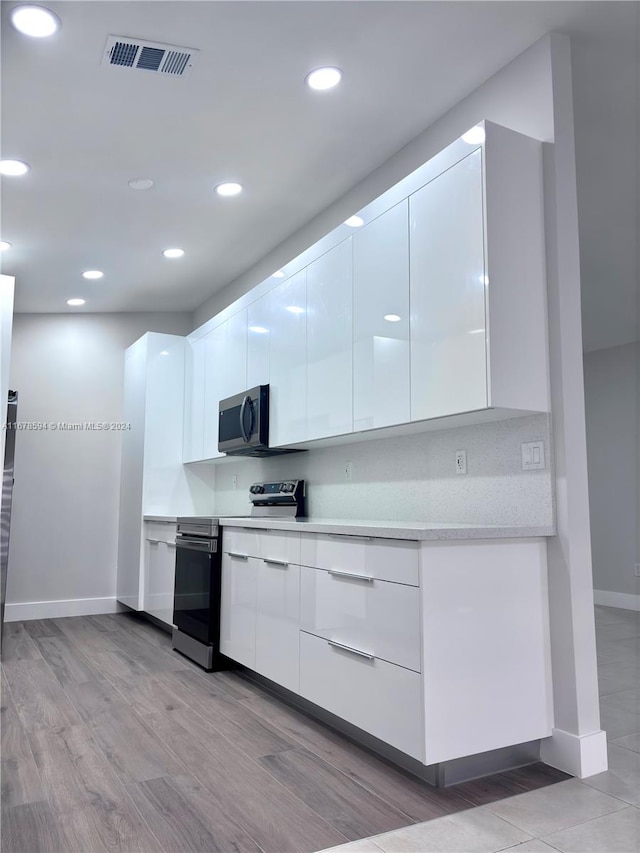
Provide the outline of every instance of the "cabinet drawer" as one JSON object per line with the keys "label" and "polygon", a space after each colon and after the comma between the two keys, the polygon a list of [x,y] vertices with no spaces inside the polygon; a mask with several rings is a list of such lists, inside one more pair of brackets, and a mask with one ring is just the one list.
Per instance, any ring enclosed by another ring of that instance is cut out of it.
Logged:
{"label": "cabinet drawer", "polygon": [[359,574],[383,580],[415,586],[419,586],[419,543],[414,541],[361,537],[345,535],[301,534],[301,564],[307,566]]}
{"label": "cabinet drawer", "polygon": [[257,579],[259,561],[253,558],[239,559],[224,554],[222,560],[220,651],[232,659],[250,668],[255,669],[256,617]]}
{"label": "cabinet drawer", "polygon": [[258,531],[259,543],[259,555],[263,560],[267,561],[271,560],[293,564],[300,564],[300,534],[296,532],[282,531],[266,529],[262,529]]}
{"label": "cabinet drawer", "polygon": [[144,524],[144,537],[152,541],[164,542],[174,544],[176,535],[177,526],[175,522],[156,522],[146,521]]}
{"label": "cabinet drawer", "polygon": [[300,596],[300,567],[292,564],[284,565],[262,561],[257,561],[257,596],[255,670],[266,677],[294,692],[299,693],[299,618]]}
{"label": "cabinet drawer", "polygon": [[260,557],[259,531],[245,528],[225,527],[222,530],[222,548],[223,554],[232,553],[253,557]]}
{"label": "cabinet drawer", "polygon": [[341,574],[333,574],[325,570],[301,567],[301,628],[309,633],[365,651],[382,660],[402,666],[417,672],[421,672],[420,639],[420,608],[419,591],[416,587],[377,580],[351,578]]}
{"label": "cabinet drawer", "polygon": [[421,760],[423,756],[423,734],[421,692],[421,675],[375,658],[369,659],[330,645],[328,641],[301,631],[300,638],[300,692],[303,697],[409,755]]}

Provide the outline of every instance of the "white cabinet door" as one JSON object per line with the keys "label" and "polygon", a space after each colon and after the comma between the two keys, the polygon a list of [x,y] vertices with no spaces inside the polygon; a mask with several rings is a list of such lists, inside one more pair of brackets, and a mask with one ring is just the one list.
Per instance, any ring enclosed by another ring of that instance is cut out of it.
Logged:
{"label": "white cabinet door", "polygon": [[302,270],[277,287],[268,295],[270,340],[270,423],[269,442],[272,447],[303,441],[307,438],[306,417],[307,388],[306,367],[307,304],[306,289],[306,270]]}
{"label": "white cabinet door", "polygon": [[247,309],[245,308],[232,316],[225,324],[226,330],[225,350],[223,364],[217,367],[222,367],[221,376],[221,383],[222,399],[244,392],[248,388],[247,381]]}
{"label": "white cabinet door", "polygon": [[255,651],[255,669],[259,673],[292,691],[299,693],[299,615],[300,593],[300,566],[280,561],[262,559],[258,565],[257,588],[257,603]]}
{"label": "white cabinet door", "polygon": [[222,378],[225,355],[226,333],[226,324],[224,323],[214,329],[205,336],[205,377],[203,444],[203,455],[205,459],[214,458],[224,455],[218,451],[218,418],[219,410],[218,405],[223,396],[222,388],[223,382]]}
{"label": "white cabinet door", "polygon": [[235,661],[255,670],[256,654],[256,611],[257,573],[260,560],[250,557],[245,558],[233,556],[225,552],[222,559],[221,625],[220,630],[220,651]]}
{"label": "white cabinet door", "polygon": [[353,432],[353,395],[352,364],[353,334],[352,317],[353,313],[352,242],[349,238],[309,265],[307,271],[307,440]]}
{"label": "white cabinet door", "polygon": [[421,420],[486,408],[488,404],[487,385],[482,170],[481,153],[479,149],[433,180],[410,197],[411,399],[411,419]]}
{"label": "white cabinet door", "polygon": [[270,378],[270,339],[271,333],[270,328],[271,322],[269,293],[248,306],[247,333],[247,389],[264,384],[269,384]]}
{"label": "white cabinet door", "polygon": [[410,378],[409,257],[408,201],[404,200],[353,235],[354,339],[353,345],[354,417],[354,430],[359,431],[408,422],[410,418]]}
{"label": "white cabinet door", "polygon": [[173,609],[175,574],[175,543],[162,541],[148,536],[146,542],[147,553],[145,587],[144,611],[168,625],[173,625]]}
{"label": "white cabinet door", "polygon": [[186,351],[185,374],[185,415],[183,445],[183,458],[184,462],[198,461],[204,458],[204,433],[205,369],[206,343],[205,337],[191,342],[187,342]]}

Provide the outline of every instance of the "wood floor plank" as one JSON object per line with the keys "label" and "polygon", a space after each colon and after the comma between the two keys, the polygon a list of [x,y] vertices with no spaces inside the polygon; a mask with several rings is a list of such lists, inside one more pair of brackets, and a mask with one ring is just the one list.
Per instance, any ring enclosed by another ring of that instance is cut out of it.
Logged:
{"label": "wood floor plank", "polygon": [[61,636],[62,632],[53,619],[42,619],[40,620],[29,620],[23,622],[25,629],[33,639],[52,636]]}
{"label": "wood floor plank", "polygon": [[148,675],[143,677],[136,677],[118,678],[110,676],[109,681],[125,701],[129,703],[143,718],[154,715],[160,712],[173,710],[179,707],[188,708],[188,695],[181,691],[185,701],[157,675]]}
{"label": "wood floor plank", "polygon": [[39,801],[44,799],[40,778],[28,740],[25,733],[3,672],[2,677],[2,702],[0,712],[1,747],[1,794],[2,806],[6,808]]}
{"label": "wood floor plank", "polygon": [[84,648],[84,654],[89,660],[92,666],[106,678],[113,678],[144,677],[150,674],[149,670],[141,663],[116,647],[112,650],[103,650],[93,647]]}
{"label": "wood floor plank", "polygon": [[37,802],[20,805],[2,810],[1,847],[3,853],[60,853],[69,851],[68,841],[63,832],[63,828],[47,802]]}
{"label": "wood floor plank", "polygon": [[22,723],[27,734],[33,729],[75,724],[81,721],[78,713],[65,694],[61,686],[46,662],[42,659],[5,662],[3,665],[12,696]]}
{"label": "wood floor plank", "polygon": [[109,625],[109,630],[126,631],[152,643],[160,648],[167,650],[172,650],[171,633],[152,623],[139,613],[123,613],[102,615],[94,618],[104,621],[104,624]]}
{"label": "wood floor plank", "polygon": [[85,726],[79,725],[32,732],[31,740],[35,761],[41,776],[45,795],[55,813],[62,818],[71,848],[81,851],[128,850],[144,853],[159,849],[157,840],[139,814],[125,788]]}
{"label": "wood floor plank", "polygon": [[471,802],[475,806],[486,805],[505,798],[570,779],[569,775],[542,763],[537,763],[513,770],[507,771],[456,785],[454,789]]}
{"label": "wood floor plank", "polygon": [[2,662],[26,660],[41,660],[42,657],[38,648],[34,641],[25,628],[23,622],[10,622],[5,624],[2,639]]}
{"label": "wood floor plank", "polygon": [[149,672],[160,672],[178,670],[189,670],[190,668],[183,657],[155,646],[148,640],[126,631],[110,633],[111,639],[119,649],[145,667]]}
{"label": "wood floor plank", "polygon": [[258,762],[281,783],[351,841],[393,830],[407,825],[407,816],[367,790],[314,754],[303,748],[262,757]]}
{"label": "wood floor plank", "polygon": [[234,821],[201,784],[192,778],[186,777],[165,777],[128,785],[127,789],[140,812],[153,830],[164,850],[185,853],[230,853],[260,853],[260,849],[250,836]]}
{"label": "wood floor plank", "polygon": [[71,617],[59,618],[54,620],[55,625],[73,642],[79,645],[82,650],[86,652],[90,648],[94,648],[101,651],[112,651],[117,650],[117,646],[112,642],[110,633],[99,629],[89,621],[87,617]]}
{"label": "wood floor plank", "polygon": [[297,742],[322,758],[368,790],[408,816],[407,822],[428,820],[461,811],[471,807],[471,803],[454,788],[437,788],[386,762],[320,723],[286,705],[258,687],[254,687],[254,694],[242,702],[282,731],[287,738]]}
{"label": "wood floor plank", "polygon": [[96,668],[91,665],[89,660],[78,647],[68,641],[63,634],[39,637],[34,640],[40,653],[51,669],[62,686],[71,683],[81,683],[95,679],[99,674]]}
{"label": "wood floor plank", "polygon": [[68,686],[67,690],[74,704],[83,718],[92,736],[108,759],[111,766],[123,781],[143,781],[162,776],[181,775],[185,773],[186,768],[165,746],[160,739],[143,723],[142,719],[112,686],[107,681]]}
{"label": "wood floor plank", "polygon": [[228,695],[217,695],[203,687],[200,678],[193,678],[191,673],[181,673],[161,674],[160,680],[175,692],[176,696],[182,696],[189,708],[198,713],[184,716],[184,720],[189,722],[188,729],[193,733],[199,733],[204,737],[207,730],[207,726],[224,735],[249,756],[254,758],[296,748],[298,743],[289,739],[278,729]]}
{"label": "wood floor plank", "polygon": [[188,767],[201,784],[205,786],[218,804],[231,818],[242,826],[265,853],[306,853],[345,843],[346,837],[330,825],[308,806],[276,781],[273,776],[246,755],[222,735],[213,735],[204,743],[185,730],[179,723],[181,711],[177,710],[157,715],[152,724],[155,732]]}

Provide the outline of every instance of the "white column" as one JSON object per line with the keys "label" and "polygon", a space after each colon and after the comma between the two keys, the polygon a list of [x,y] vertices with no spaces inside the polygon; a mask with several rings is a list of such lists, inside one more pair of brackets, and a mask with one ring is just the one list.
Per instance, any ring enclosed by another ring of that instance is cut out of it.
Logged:
{"label": "white column", "polygon": [[555,721],[552,737],[541,741],[541,760],[582,778],[607,769],[606,733],[600,730],[590,537],[584,396],[578,228],[570,46],[568,37],[552,33],[551,47],[554,125],[554,145],[545,145],[545,205],[548,270],[550,369],[555,459],[557,536],[548,541],[550,615]]}
{"label": "white column", "polygon": [[[0,415],[0,423],[5,423],[9,385],[9,379],[11,348],[13,312],[15,278],[5,275],[0,275]],[[0,429],[0,463],[4,460],[5,437],[6,433],[4,429]]]}

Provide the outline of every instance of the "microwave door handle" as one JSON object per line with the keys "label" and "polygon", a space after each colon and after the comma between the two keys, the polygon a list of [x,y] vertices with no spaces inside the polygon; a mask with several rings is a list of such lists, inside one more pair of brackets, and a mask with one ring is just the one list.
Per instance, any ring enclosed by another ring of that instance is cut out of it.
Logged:
{"label": "microwave door handle", "polygon": [[[239,415],[241,432],[245,443],[249,443],[253,426],[253,407],[250,395],[246,395],[242,402]],[[251,415],[251,423],[248,432],[245,427],[245,413],[248,405],[249,406]]]}

